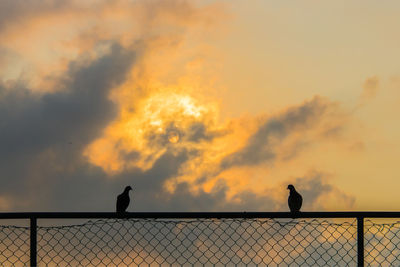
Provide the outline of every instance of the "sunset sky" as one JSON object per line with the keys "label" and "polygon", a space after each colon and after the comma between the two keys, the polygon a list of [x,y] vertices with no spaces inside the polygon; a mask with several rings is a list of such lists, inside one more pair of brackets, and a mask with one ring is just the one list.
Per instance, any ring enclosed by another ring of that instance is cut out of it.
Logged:
{"label": "sunset sky", "polygon": [[400,112],[400,1],[383,1],[267,1],[263,0],[245,1],[124,0],[112,1],[45,0],[41,1],[6,0],[0,2],[0,211],[114,211],[116,197],[127,184],[133,186],[131,211],[287,211],[288,184],[292,183],[304,197],[304,211],[371,210],[400,210],[399,192]]}

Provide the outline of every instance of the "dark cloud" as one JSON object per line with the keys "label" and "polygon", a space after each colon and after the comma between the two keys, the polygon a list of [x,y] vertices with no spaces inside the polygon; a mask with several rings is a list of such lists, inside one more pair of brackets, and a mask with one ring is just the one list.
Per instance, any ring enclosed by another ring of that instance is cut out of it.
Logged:
{"label": "dark cloud", "polygon": [[111,49],[110,53],[88,64],[83,64],[76,62],[71,64],[68,72],[60,83],[56,93],[48,93],[41,95],[33,93],[22,85],[16,84],[12,86],[0,85],[0,166],[2,178],[0,189],[4,194],[10,194],[14,192],[25,193],[29,190],[34,194],[46,187],[42,183],[47,183],[58,176],[63,176],[68,167],[76,168],[75,163],[81,161],[81,154],[84,147],[95,138],[101,134],[101,130],[114,118],[117,113],[116,107],[108,98],[111,89],[123,82],[125,77],[135,60],[136,55],[134,51],[127,50],[116,44]]}
{"label": "dark cloud", "polygon": [[252,165],[257,165],[263,162],[273,161],[276,157],[276,145],[278,144],[289,135],[299,131],[306,130],[310,127],[318,123],[323,117],[325,112],[329,107],[330,103],[319,97],[315,97],[312,99],[297,107],[290,108],[284,113],[278,116],[270,118],[260,125],[258,129],[249,139],[246,145],[241,149],[227,156],[221,163],[222,170],[233,166]]}
{"label": "dark cloud", "polygon": [[34,153],[47,147],[72,141],[75,145],[85,145],[95,136],[99,135],[99,130],[116,115],[116,110],[114,106],[108,99],[108,94],[111,88],[122,82],[126,72],[134,58],[134,54],[130,54],[117,45],[112,48],[112,52],[108,55],[99,59],[88,66],[78,69],[72,64],[65,83],[60,85],[62,91],[58,93],[51,93],[40,96],[34,94],[28,90],[20,87],[8,88],[1,88],[2,94],[1,103],[2,111],[1,115],[2,127],[0,136],[3,143],[2,150],[7,157],[13,154],[21,154],[20,151]]}
{"label": "dark cloud", "polygon": [[209,142],[213,140],[215,138],[224,135],[224,132],[214,131],[210,131],[205,123],[201,122],[196,122],[192,124],[191,124],[186,134],[186,139],[191,142],[198,142],[205,141]]}
{"label": "dark cloud", "polygon": [[[147,144],[151,147],[157,147],[162,148],[174,143],[178,142],[183,143],[190,143],[211,142],[215,138],[223,136],[226,132],[210,130],[210,126],[206,125],[206,123],[202,121],[195,121],[185,128],[177,126],[174,122],[167,124],[164,131],[160,133],[156,131],[150,131],[146,134],[146,138]],[[177,142],[171,140],[171,137],[177,137]]]}

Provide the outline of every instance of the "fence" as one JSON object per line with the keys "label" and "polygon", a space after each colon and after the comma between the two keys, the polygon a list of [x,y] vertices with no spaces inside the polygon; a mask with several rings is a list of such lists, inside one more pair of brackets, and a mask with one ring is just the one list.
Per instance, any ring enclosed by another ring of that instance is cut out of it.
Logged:
{"label": "fence", "polygon": [[216,266],[234,265],[239,266],[365,266],[400,266],[400,222],[394,219],[400,218],[400,212],[304,212],[297,214],[276,212],[166,213],[127,213],[122,216],[115,213],[0,213],[0,220],[11,220],[8,225],[0,225],[0,266],[85,266],[191,266],[195,265]]}

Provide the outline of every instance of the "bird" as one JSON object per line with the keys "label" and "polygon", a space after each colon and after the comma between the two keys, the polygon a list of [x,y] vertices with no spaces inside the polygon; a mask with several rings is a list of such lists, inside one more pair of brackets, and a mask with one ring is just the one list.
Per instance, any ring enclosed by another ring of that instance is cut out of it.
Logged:
{"label": "bird", "polygon": [[301,208],[303,199],[302,200],[302,196],[296,191],[294,186],[290,184],[289,184],[287,188],[290,192],[288,199],[288,205],[290,209],[291,212],[294,213],[299,212]]}
{"label": "bird", "polygon": [[129,191],[132,190],[131,186],[126,186],[123,192],[119,196],[118,194],[116,205],[116,212],[120,213],[124,213],[129,205],[130,202]]}

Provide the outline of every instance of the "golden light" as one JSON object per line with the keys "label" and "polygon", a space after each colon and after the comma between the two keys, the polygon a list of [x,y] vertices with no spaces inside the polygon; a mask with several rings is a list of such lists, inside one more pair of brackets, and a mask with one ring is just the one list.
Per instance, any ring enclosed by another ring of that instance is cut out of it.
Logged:
{"label": "golden light", "polygon": [[[150,168],[157,159],[167,148],[161,140],[165,140],[171,144],[176,144],[184,141],[182,133],[188,131],[195,122],[208,123],[215,112],[214,104],[209,104],[198,101],[188,94],[183,92],[176,92],[177,88],[163,88],[162,93],[156,90],[151,94],[137,102],[136,110],[128,111],[121,113],[121,117],[109,126],[102,137],[95,141],[86,149],[85,154],[91,163],[103,168],[106,172],[113,173],[118,172],[127,167],[137,167],[145,170]],[[141,156],[137,158],[127,160],[123,155],[131,151],[140,151]]]}
{"label": "golden light", "polygon": [[164,123],[168,120],[176,120],[181,121],[190,117],[195,118],[199,118],[206,109],[205,107],[199,105],[191,96],[177,93],[173,92],[168,92],[166,93],[158,93],[146,99],[145,104],[143,108],[143,117],[147,118],[149,125],[156,126],[159,131],[163,131],[162,127]]}
{"label": "golden light", "polygon": [[174,143],[173,144],[178,142],[180,138],[179,133],[175,131],[170,131],[168,134],[168,139],[170,143]]}

